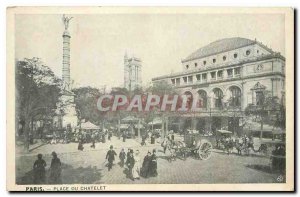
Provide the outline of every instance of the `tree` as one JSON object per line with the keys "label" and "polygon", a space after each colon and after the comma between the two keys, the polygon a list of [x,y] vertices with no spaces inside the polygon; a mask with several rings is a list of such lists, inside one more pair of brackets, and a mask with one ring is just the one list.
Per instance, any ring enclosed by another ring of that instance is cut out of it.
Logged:
{"label": "tree", "polygon": [[16,117],[23,125],[24,144],[27,151],[29,150],[29,140],[30,132],[32,135],[32,126],[34,121],[42,118],[48,116],[53,117],[55,114],[56,104],[59,100],[60,88],[62,84],[60,79],[57,77],[55,75],[50,68],[44,65],[39,58],[34,58],[30,59],[26,58],[20,61],[16,61],[16,77],[15,75],[16,83]]}
{"label": "tree", "polygon": [[86,87],[82,87],[72,90],[75,94],[75,100],[77,116],[79,117],[79,123],[80,125],[82,119],[84,119],[91,122],[95,124],[99,124],[102,117],[100,111],[97,110],[97,99],[103,94],[101,94],[99,89],[90,87]]}
{"label": "tree", "polygon": [[[167,82],[165,81],[161,81],[155,83],[151,86],[146,89],[146,92],[149,93],[160,96],[162,101],[163,96],[166,95],[172,96],[176,94],[177,94],[177,92],[174,87]],[[165,111],[161,113],[157,107],[155,107],[147,114],[145,114],[146,118],[149,122],[154,120],[154,118],[158,115],[160,115],[162,120],[162,133],[163,137],[169,133],[167,133],[168,127],[168,122],[171,112],[168,111],[169,107],[166,107],[166,111]],[[180,103],[180,101],[176,104]],[[165,125],[166,123],[166,127],[165,129]],[[153,130],[153,126],[152,124],[152,128]]]}
{"label": "tree", "polygon": [[251,115],[255,117],[255,119],[259,121],[261,125],[261,129],[260,138],[262,138],[264,124],[274,125],[272,126],[277,127],[285,128],[285,110],[284,106],[280,103],[278,97],[272,96],[271,96],[269,91],[264,90],[263,92],[262,90],[262,96],[261,103],[256,105],[251,104],[246,107],[245,109],[245,113],[246,117]]}

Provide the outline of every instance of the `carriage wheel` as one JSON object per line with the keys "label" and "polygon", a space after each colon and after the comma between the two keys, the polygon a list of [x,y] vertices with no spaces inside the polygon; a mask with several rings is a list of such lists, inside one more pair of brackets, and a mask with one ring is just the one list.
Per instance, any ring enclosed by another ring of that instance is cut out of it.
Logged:
{"label": "carriage wheel", "polygon": [[199,150],[199,155],[200,159],[205,160],[209,159],[211,155],[212,145],[210,142],[206,141],[207,142],[204,142],[200,145]]}

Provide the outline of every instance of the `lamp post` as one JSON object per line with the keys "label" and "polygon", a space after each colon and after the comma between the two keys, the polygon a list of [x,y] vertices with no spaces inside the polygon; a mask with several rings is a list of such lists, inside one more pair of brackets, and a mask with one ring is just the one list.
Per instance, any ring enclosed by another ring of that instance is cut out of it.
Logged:
{"label": "lamp post", "polygon": [[212,97],[207,96],[206,99],[207,97],[207,102],[206,102],[209,109],[209,124],[210,122],[209,129],[211,133],[212,131],[212,113],[211,108],[212,110],[211,105],[211,101]]}

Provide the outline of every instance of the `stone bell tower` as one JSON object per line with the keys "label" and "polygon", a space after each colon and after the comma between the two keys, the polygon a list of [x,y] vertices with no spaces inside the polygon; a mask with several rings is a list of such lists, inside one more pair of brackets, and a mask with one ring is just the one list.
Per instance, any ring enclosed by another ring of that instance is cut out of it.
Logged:
{"label": "stone bell tower", "polygon": [[137,88],[140,87],[141,87],[142,82],[141,73],[142,63],[141,59],[138,58],[132,55],[132,57],[128,58],[127,53],[125,53],[124,58],[124,87],[130,91],[132,91]]}

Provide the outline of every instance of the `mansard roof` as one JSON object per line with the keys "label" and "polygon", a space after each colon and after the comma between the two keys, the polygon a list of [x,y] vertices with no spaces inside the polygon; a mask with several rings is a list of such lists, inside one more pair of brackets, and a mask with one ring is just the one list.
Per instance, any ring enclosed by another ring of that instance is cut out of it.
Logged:
{"label": "mansard roof", "polygon": [[232,50],[250,45],[254,44],[257,42],[256,41],[244,38],[238,37],[234,37],[232,38],[227,38],[218,40],[211,43],[205,46],[200,48],[191,54],[186,58],[181,62],[185,62],[190,60],[197,59],[201,58],[220,53]]}

